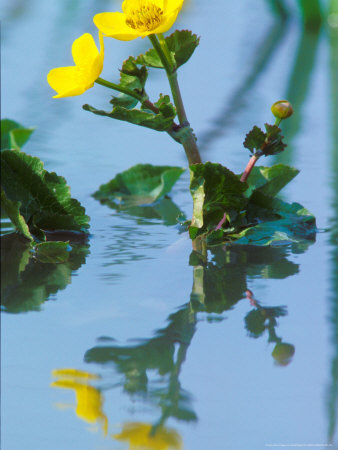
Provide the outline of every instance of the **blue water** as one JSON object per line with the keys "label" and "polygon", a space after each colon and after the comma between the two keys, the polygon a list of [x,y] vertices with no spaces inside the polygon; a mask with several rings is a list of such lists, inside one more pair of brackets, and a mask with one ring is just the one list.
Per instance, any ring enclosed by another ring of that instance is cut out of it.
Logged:
{"label": "blue water", "polygon": [[[319,233],[308,248],[286,247],[270,254],[258,249],[231,249],[220,257],[209,252],[208,267],[188,265],[192,242],[173,225],[156,214],[147,218],[115,211],[90,197],[99,185],[136,163],[187,166],[183,150],[166,135],[89,114],[80,107],[85,103],[108,109],[107,92],[101,85],[78,97],[55,100],[45,78],[51,68],[71,64],[70,43],[84,32],[95,32],[91,17],[97,12],[120,9],[119,1],[37,1],[4,0],[1,7],[2,27],[2,115],[37,129],[23,151],[42,158],[46,168],[64,176],[91,219],[88,255],[78,259],[74,267],[62,266],[46,275],[39,264],[31,268],[33,274],[20,298],[35,298],[37,307],[13,310],[6,304],[1,320],[2,450],[123,449],[129,445],[113,438],[127,422],[157,423],[161,418],[160,393],[168,392],[171,371],[159,373],[157,363],[165,363],[165,349],[170,347],[177,362],[180,341],[185,343],[185,360],[181,362],[178,381],[191,420],[169,417],[164,424],[178,433],[186,450],[260,450],[274,445],[302,445],[335,448],[336,394],[334,360],[337,356],[337,257],[333,224],[337,211],[336,153],[332,64],[329,31],[325,23],[318,34],[303,34],[296,6],[290,3],[292,17],[284,29],[263,0],[235,2],[186,1],[176,28],[190,29],[201,36],[201,43],[192,58],[179,72],[179,79],[189,119],[199,139],[203,159],[222,163],[237,173],[243,171],[249,156],[242,146],[244,135],[255,124],[271,121],[270,104],[289,94],[296,110],[293,126],[284,130],[289,146],[281,160],[302,170],[299,175],[283,192],[283,200],[300,202],[316,216]],[[75,413],[75,391],[51,387],[53,369],[72,368],[100,376],[90,384],[99,390],[109,430],[105,436],[99,424],[89,424]],[[253,308],[245,294],[248,288],[263,307],[286,306],[287,316],[277,318],[276,335],[296,347],[292,362],[283,368],[274,364],[267,331],[256,340],[248,335],[244,318]],[[137,55],[149,47],[148,41],[139,39],[128,43],[106,39],[106,54],[103,78],[118,81],[118,67],[130,54]],[[188,192],[189,178],[187,171],[172,190],[172,201],[190,218],[193,206]],[[170,91],[162,71],[153,71],[148,82],[150,97]],[[167,333],[154,363],[151,359],[159,330],[169,326],[188,335],[180,339]],[[190,310],[189,299],[202,294],[197,285],[204,273],[203,298],[208,312]],[[148,344],[145,354],[138,348],[130,359],[135,371],[121,371],[132,347]],[[138,370],[146,365],[147,393],[136,383],[143,381]],[[117,364],[110,355],[123,347],[126,353]],[[89,351],[98,346],[104,347],[102,360]],[[126,387],[126,380],[137,385],[133,393]],[[183,328],[179,327],[181,316],[171,317],[182,310]],[[297,67],[300,55],[310,56]],[[223,296],[229,302],[218,307]],[[275,31],[281,31],[275,42]]]}

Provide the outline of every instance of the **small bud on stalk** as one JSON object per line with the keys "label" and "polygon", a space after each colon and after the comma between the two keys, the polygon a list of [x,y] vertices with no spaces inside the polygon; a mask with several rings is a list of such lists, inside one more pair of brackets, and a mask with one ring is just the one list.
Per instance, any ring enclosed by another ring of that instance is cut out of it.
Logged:
{"label": "small bud on stalk", "polygon": [[271,110],[274,116],[278,119],[283,120],[289,118],[293,113],[293,108],[291,104],[291,103],[286,100],[281,100],[276,102],[271,106]]}

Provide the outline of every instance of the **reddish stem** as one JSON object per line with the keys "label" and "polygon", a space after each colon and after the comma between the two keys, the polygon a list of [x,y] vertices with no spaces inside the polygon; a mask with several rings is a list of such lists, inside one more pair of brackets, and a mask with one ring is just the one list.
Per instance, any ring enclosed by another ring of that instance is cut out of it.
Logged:
{"label": "reddish stem", "polygon": [[254,166],[261,155],[255,154],[250,159],[240,179],[241,182],[246,182],[246,181],[250,174]]}

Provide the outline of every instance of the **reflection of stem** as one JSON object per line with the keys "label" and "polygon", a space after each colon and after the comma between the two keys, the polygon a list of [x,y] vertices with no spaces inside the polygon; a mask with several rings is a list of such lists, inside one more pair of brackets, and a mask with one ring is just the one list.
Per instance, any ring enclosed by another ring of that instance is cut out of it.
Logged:
{"label": "reflection of stem", "polygon": [[165,69],[169,82],[174,102],[176,108],[180,126],[186,130],[186,137],[182,142],[189,164],[201,163],[201,159],[196,142],[195,138],[189,126],[180,91],[177,79],[177,73],[173,65],[171,57],[166,45],[158,41],[156,35],[150,35],[149,37],[155,50],[158,54]]}

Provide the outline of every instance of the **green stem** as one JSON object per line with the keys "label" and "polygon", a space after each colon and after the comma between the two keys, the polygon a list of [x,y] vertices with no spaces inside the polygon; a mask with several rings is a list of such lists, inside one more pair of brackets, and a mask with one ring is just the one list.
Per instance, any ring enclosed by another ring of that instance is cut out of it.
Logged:
{"label": "green stem", "polygon": [[136,93],[136,92],[123,87],[114,83],[112,83],[99,77],[94,81],[98,84],[109,88],[120,92],[128,95],[138,100],[142,103],[145,101],[145,97],[141,95]]}
{"label": "green stem", "polygon": [[282,119],[277,117],[275,121],[275,124],[273,124],[279,127],[280,124],[282,120]]}
{"label": "green stem", "polygon": [[[110,82],[99,77],[95,82],[98,84],[109,88],[123,93],[128,95],[140,101],[142,105],[156,114],[160,113],[159,109],[150,101],[148,99],[146,95],[141,96],[134,91],[127,89],[129,88],[124,88],[119,85]],[[172,129],[168,130],[167,132],[173,139],[177,141],[176,133],[179,126],[178,124],[174,122]]]}
{"label": "green stem", "polygon": [[162,35],[159,35],[160,41],[157,39],[156,35],[149,35],[150,40],[160,59],[166,71],[170,86],[179,121],[180,127],[187,129],[187,133],[186,137],[183,141],[182,144],[185,150],[186,155],[188,159],[189,165],[197,163],[201,163],[201,159],[196,142],[191,129],[189,128],[189,124],[184,107],[177,79],[177,74],[169,51],[165,40]]}

